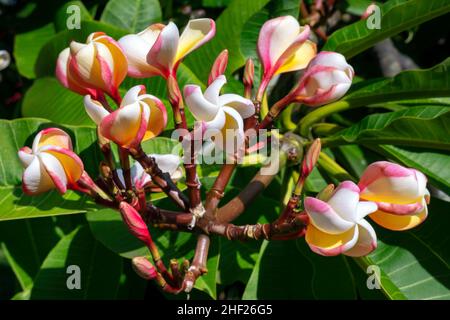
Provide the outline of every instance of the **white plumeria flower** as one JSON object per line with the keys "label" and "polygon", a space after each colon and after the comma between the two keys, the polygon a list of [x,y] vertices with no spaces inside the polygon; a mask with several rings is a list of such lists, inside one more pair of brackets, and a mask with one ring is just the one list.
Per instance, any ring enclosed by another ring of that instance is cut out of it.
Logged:
{"label": "white plumeria flower", "polygon": [[62,194],[66,192],[68,187],[76,183],[80,178],[85,170],[82,161],[72,150],[72,144],[69,135],[63,131],[57,128],[49,128],[41,131],[37,134],[33,142],[32,148],[26,147],[21,148],[18,153],[19,158],[25,169],[22,178],[22,187],[25,194],[32,195],[40,194],[55,188]]}
{"label": "white plumeria flower", "polygon": [[291,16],[284,16],[272,19],[264,23],[260,31],[257,46],[258,52],[263,68],[263,75],[258,97],[262,99],[261,95],[267,86],[271,78],[275,75],[287,72],[304,69],[316,54],[317,50],[315,43],[308,40],[310,34],[310,30],[309,26],[301,27],[296,19]]}
{"label": "white plumeria flower", "polygon": [[344,56],[338,53],[322,51],[311,61],[305,73],[302,77],[297,86],[293,88],[290,94],[297,96],[298,101],[310,106],[320,106],[337,100],[344,96],[351,86],[354,73],[352,66],[347,63]]}
{"label": "white plumeria flower", "polygon": [[307,227],[305,239],[312,250],[320,255],[331,256],[342,254],[350,256],[363,256],[368,254],[376,248],[377,244],[377,238],[374,230],[370,224],[364,219],[365,216],[376,211],[377,207],[375,203],[368,201],[359,201],[359,189],[357,185],[350,181],[343,181],[328,199],[321,200],[316,198],[308,197],[305,200],[305,209],[310,219],[310,223]]}
{"label": "white plumeria flower", "polygon": [[167,123],[167,112],[162,102],[156,97],[146,93],[144,86],[138,85],[130,89],[125,95],[121,103],[120,108],[110,113],[103,107],[101,103],[95,100],[89,95],[85,95],[84,102],[86,111],[93,121],[99,126],[101,135],[110,140],[125,148],[132,148],[137,146],[141,142],[153,138],[163,131]]}
{"label": "white plumeria flower", "polygon": [[144,78],[156,75],[161,75],[166,78],[171,74],[175,74],[177,68],[182,59],[191,52],[201,46],[212,38],[215,34],[215,22],[211,19],[203,18],[189,21],[186,27],[180,36],[177,26],[171,21],[168,25],[158,24],[154,24],[137,34],[127,35],[119,39],[119,43],[128,59],[128,75],[137,78]]}
{"label": "white plumeria flower", "polygon": [[418,225],[424,221],[428,214],[427,203],[429,199],[429,192],[426,187],[427,179],[423,173],[411,168],[406,168],[397,164],[385,161],[379,161],[369,165],[363,173],[358,185],[361,190],[360,197],[365,200],[375,201],[378,207],[378,211],[370,215],[370,218],[380,225],[391,230],[408,230]]}
{"label": "white plumeria flower", "polygon": [[215,145],[230,155],[234,155],[241,147],[244,141],[244,125],[243,120],[254,115],[255,111],[255,107],[251,100],[247,99],[235,94],[226,94],[220,95],[220,90],[226,82],[226,77],[221,75],[213,81],[203,94],[200,87],[196,85],[186,85],[184,88],[184,95],[186,103],[196,120],[201,122],[203,131],[214,141]]}
{"label": "white plumeria flower", "polygon": [[[148,156],[154,158],[156,163],[161,171],[170,175],[171,179],[175,182],[182,178],[182,170],[180,166],[181,162],[181,157],[176,155],[170,154],[160,155],[162,154],[148,154]],[[153,187],[152,180],[150,175],[146,173],[142,166],[136,161],[130,168],[132,181],[134,185],[138,187],[143,188],[148,186]],[[124,185],[125,183],[122,169],[117,169],[118,176]]]}
{"label": "white plumeria flower", "polygon": [[99,91],[103,91],[107,93],[117,101],[120,97],[118,89],[127,74],[127,59],[116,41],[102,32],[94,32],[88,36],[86,43],[81,43],[72,41],[69,47],[63,50],[58,57],[56,69],[56,76],[61,83],[69,89],[80,94],[84,95],[88,93],[98,99]]}

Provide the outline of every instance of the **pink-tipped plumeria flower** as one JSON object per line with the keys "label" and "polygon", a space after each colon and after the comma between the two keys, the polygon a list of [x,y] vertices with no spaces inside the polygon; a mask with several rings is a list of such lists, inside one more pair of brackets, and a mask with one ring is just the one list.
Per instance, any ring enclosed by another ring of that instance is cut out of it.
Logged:
{"label": "pink-tipped plumeria flower", "polygon": [[184,95],[186,103],[196,120],[201,122],[203,130],[209,138],[213,139],[216,146],[230,155],[234,155],[241,147],[244,141],[244,126],[243,119],[250,117],[255,114],[255,107],[251,100],[247,99],[235,94],[226,94],[220,95],[220,90],[226,82],[226,77],[222,75],[217,77],[202,94],[200,86],[194,85],[186,85],[184,88]]}
{"label": "pink-tipped plumeria flower", "polygon": [[304,69],[315,56],[317,51],[316,44],[308,40],[310,34],[310,30],[309,26],[301,27],[296,19],[291,16],[283,16],[266,21],[260,31],[257,46],[258,54],[263,67],[263,74],[261,87],[258,93],[259,99],[273,76],[279,74],[286,72]]}
{"label": "pink-tipped plumeria flower", "polygon": [[72,143],[68,134],[57,128],[49,128],[41,131],[37,134],[33,142],[32,148],[26,147],[21,148],[18,153],[19,158],[25,169],[22,178],[22,187],[25,194],[32,195],[40,194],[55,188],[62,194],[79,180],[85,170],[82,161],[72,150]]}
{"label": "pink-tipped plumeria flower", "polygon": [[[171,154],[150,154],[147,156],[154,158],[156,163],[161,171],[170,175],[171,179],[175,182],[182,178],[182,170],[180,166],[181,162],[181,157],[177,155]],[[132,180],[135,186],[141,188],[149,187],[155,190],[155,191],[159,190],[159,187],[153,184],[152,180],[150,175],[146,173],[142,166],[136,161],[130,169]],[[120,180],[121,180],[124,185],[125,183],[122,169],[116,169]]]}
{"label": "pink-tipped plumeria flower", "polygon": [[127,59],[116,41],[102,32],[95,32],[89,35],[85,44],[73,41],[70,44],[69,48],[64,49],[60,54],[57,61],[56,76],[63,85],[73,91],[83,95],[90,94],[96,99],[101,92],[105,92],[115,99],[120,99],[118,88],[127,74]]}
{"label": "pink-tipped plumeria flower", "polygon": [[154,24],[137,34],[133,34],[125,36],[119,39],[119,43],[128,59],[128,75],[137,78],[144,78],[156,75],[160,75],[166,78],[171,74],[175,74],[179,64],[185,56],[211,39],[215,34],[215,22],[211,19],[203,18],[189,21],[186,27],[180,36],[177,26],[171,21],[168,25],[158,24]]}
{"label": "pink-tipped plumeria flower", "polygon": [[307,227],[305,239],[312,250],[320,255],[331,256],[342,254],[350,256],[363,256],[368,254],[376,248],[377,244],[377,236],[372,226],[363,218],[367,215],[376,211],[377,207],[374,202],[366,201],[359,201],[359,189],[357,185],[350,181],[344,181],[337,188],[328,199],[320,199],[309,197],[305,198],[305,209],[310,219],[310,223]]}
{"label": "pink-tipped plumeria flower", "polygon": [[147,93],[144,86],[138,85],[130,89],[125,95],[118,109],[110,113],[97,101],[87,94],[84,99],[85,108],[88,114],[95,123],[99,126],[101,135],[110,140],[125,148],[134,148],[141,142],[155,137],[163,131],[167,123],[167,113],[164,105],[159,99]]}
{"label": "pink-tipped plumeria flower", "polygon": [[404,167],[400,165],[384,161],[379,161],[368,166],[362,175],[359,184],[361,191],[360,195],[361,199],[375,201],[379,209],[369,217],[380,225],[391,230],[408,230],[418,225],[424,221],[428,214],[427,203],[429,199],[429,193],[426,187],[427,179],[424,174],[414,169]]}
{"label": "pink-tipped plumeria flower", "polygon": [[344,56],[338,53],[322,51],[311,61],[305,73],[302,77],[297,86],[293,88],[290,94],[294,97],[294,101],[300,102],[310,106],[320,106],[337,100],[344,96],[349,89],[351,85],[354,74],[352,66],[347,63]]}

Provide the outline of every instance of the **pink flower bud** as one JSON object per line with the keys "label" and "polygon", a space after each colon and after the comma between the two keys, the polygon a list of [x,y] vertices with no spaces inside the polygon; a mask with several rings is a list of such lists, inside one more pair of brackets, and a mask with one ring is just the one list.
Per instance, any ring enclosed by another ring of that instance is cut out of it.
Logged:
{"label": "pink flower bud", "polygon": [[310,106],[320,106],[337,100],[344,96],[349,89],[351,85],[354,74],[353,68],[347,63],[343,55],[333,52],[329,52],[323,51],[318,54],[310,63],[305,73],[300,80],[297,86],[293,88],[289,94],[292,96],[294,101],[300,102]]}
{"label": "pink flower bud", "polygon": [[228,50],[226,49],[219,54],[214,63],[211,69],[211,71],[208,80],[208,85],[209,85],[218,77],[224,74],[228,63]]}
{"label": "pink flower bud", "polygon": [[313,141],[313,142],[306,153],[306,154],[302,163],[302,176],[305,178],[311,173],[315,166],[319,157],[321,150],[321,142],[319,138],[318,138]]}
{"label": "pink flower bud", "polygon": [[120,202],[119,209],[123,220],[131,234],[132,234],[137,238],[148,245],[151,241],[151,237],[147,226],[141,216],[131,205],[126,202]]}
{"label": "pink flower bud", "polygon": [[142,257],[134,257],[132,260],[132,266],[135,272],[142,278],[147,280],[151,280],[156,278],[157,276],[157,272],[155,268],[149,260],[145,257],[141,256]]}
{"label": "pink flower bud", "polygon": [[250,89],[253,85],[254,79],[254,63],[252,59],[250,58],[248,59],[247,60],[245,66],[243,78],[243,83],[245,87],[249,87]]}

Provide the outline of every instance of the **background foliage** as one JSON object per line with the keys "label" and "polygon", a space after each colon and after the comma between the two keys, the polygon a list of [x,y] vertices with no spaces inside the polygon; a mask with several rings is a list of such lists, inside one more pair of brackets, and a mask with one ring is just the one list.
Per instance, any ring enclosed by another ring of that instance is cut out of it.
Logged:
{"label": "background foliage", "polygon": [[[450,2],[445,0],[400,0],[378,1],[382,15],[381,29],[369,30],[359,18],[371,1],[361,0],[338,1],[338,21],[330,28],[328,40],[316,39],[320,48],[343,53],[357,71],[357,82],[343,100],[323,108],[313,110],[296,106],[292,117],[280,121],[281,130],[294,130],[304,135],[322,136],[327,154],[356,178],[370,162],[387,158],[422,171],[428,176],[432,197],[428,220],[416,229],[401,233],[377,229],[379,237],[378,249],[367,257],[355,259],[342,256],[325,258],[312,253],[302,239],[284,242],[230,242],[223,239],[214,239],[208,265],[209,273],[198,281],[191,298],[259,299],[263,298],[338,299],[450,299],[449,244],[450,212],[450,71],[448,25]],[[226,90],[240,93],[243,87],[236,79],[241,73],[246,57],[256,57],[256,41],[260,27],[269,18],[289,14],[300,18],[300,0],[130,0],[88,1],[0,0],[0,49],[7,49],[14,56],[11,65],[0,73],[0,295],[0,299],[140,299],[145,297],[174,298],[163,295],[152,285],[138,278],[130,268],[130,257],[146,253],[144,247],[128,233],[116,212],[102,208],[71,192],[62,197],[53,192],[37,197],[23,196],[20,186],[22,169],[15,154],[22,145],[30,145],[34,133],[45,127],[58,125],[68,131],[90,174],[94,174],[101,156],[95,142],[95,130],[84,110],[81,97],[63,88],[53,76],[57,54],[72,40],[83,41],[92,31],[104,31],[115,38],[142,30],[150,23],[173,20],[181,27],[191,18],[206,16],[216,19],[217,33],[214,40],[188,56],[178,73],[181,84],[194,83],[204,86],[212,63],[219,52],[227,47],[230,54],[227,72],[230,80]],[[287,168],[236,223],[271,221],[280,210],[286,187],[292,178],[292,169]],[[192,258],[195,241],[189,234],[154,231],[158,245],[165,257]],[[417,70],[403,71],[392,77],[387,77],[379,53],[381,41],[389,38],[396,47],[415,62]],[[340,177],[320,166],[307,181],[307,192],[316,193],[328,182],[336,182]],[[122,86],[122,91],[138,83],[146,84],[149,92],[167,101],[165,85],[161,77],[143,80],[127,79]],[[227,191],[225,201],[238,193],[255,172],[255,167],[238,168]],[[71,264],[79,265],[82,270],[82,290],[66,290],[66,267]],[[81,30],[66,30],[67,7],[73,3],[82,8]],[[380,267],[382,275],[382,290],[368,290],[366,268],[374,264]],[[169,152],[175,141],[162,137],[147,143],[144,148],[149,152]],[[280,78],[271,95],[276,97],[292,85],[292,74]],[[201,178],[204,190],[209,189],[218,168],[203,168]],[[161,194],[159,204],[170,206]],[[309,130],[311,124],[322,118],[327,120],[316,124]]]}

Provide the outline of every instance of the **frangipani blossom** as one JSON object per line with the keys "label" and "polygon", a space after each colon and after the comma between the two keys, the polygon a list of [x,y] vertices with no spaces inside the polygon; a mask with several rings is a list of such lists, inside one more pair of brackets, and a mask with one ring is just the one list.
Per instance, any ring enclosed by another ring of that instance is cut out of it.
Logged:
{"label": "frangipani blossom", "polygon": [[115,99],[119,99],[118,88],[127,74],[127,60],[121,49],[116,41],[102,32],[95,32],[89,35],[85,44],[73,41],[70,44],[69,48],[64,49],[60,54],[57,61],[56,76],[63,85],[71,90],[83,95],[89,94],[97,99],[101,91],[105,92]]}
{"label": "frangipani blossom", "polygon": [[381,161],[370,164],[362,175],[359,184],[361,191],[360,195],[361,199],[375,201],[378,207],[378,211],[370,215],[370,218],[380,225],[388,229],[395,230],[408,230],[418,225],[424,221],[428,215],[427,202],[429,198],[429,193],[426,187],[427,179],[424,174],[414,169],[404,167],[400,165],[384,161]]}
{"label": "frangipani blossom", "polygon": [[167,123],[167,113],[164,105],[158,98],[146,93],[145,87],[138,85],[130,89],[125,95],[118,110],[109,113],[100,102],[93,100],[91,96],[86,95],[84,99],[85,108],[88,114],[95,123],[99,126],[101,135],[108,139],[113,141],[122,147],[127,148],[135,147],[141,142],[153,138],[163,131]]}
{"label": "frangipani blossom", "polygon": [[294,96],[294,100],[310,106],[320,106],[337,100],[344,96],[349,89],[351,85],[354,74],[352,66],[347,63],[344,56],[338,53],[322,51],[311,61],[305,73],[302,77],[297,86],[293,88],[290,94]]}
{"label": "frangipani blossom", "polygon": [[344,181],[337,188],[328,199],[321,200],[316,198],[308,197],[305,200],[305,209],[310,219],[310,223],[307,227],[305,239],[308,244],[313,251],[321,255],[328,256],[333,256],[343,254],[350,256],[363,256],[368,254],[376,248],[377,244],[377,238],[374,230],[370,224],[364,219],[365,216],[376,211],[377,207],[375,203],[368,201],[359,201],[359,189],[357,185],[350,181]]}
{"label": "frangipani blossom", "polygon": [[[148,154],[148,156],[154,158],[156,163],[161,171],[170,175],[171,179],[175,182],[182,178],[182,170],[180,166],[181,162],[181,157],[173,154]],[[147,174],[141,165],[136,161],[130,169],[132,181],[136,187],[144,188],[146,187],[157,188],[152,182],[151,176]],[[125,183],[122,169],[117,169],[118,176],[124,185]]]}
{"label": "frangipani blossom", "polygon": [[201,19],[190,20],[180,36],[178,28],[173,22],[169,22],[168,25],[158,24],[154,24],[137,34],[126,35],[118,41],[128,59],[128,75],[137,78],[144,78],[156,75],[160,75],[166,78],[171,74],[175,74],[179,64],[185,56],[211,39],[215,34],[215,22],[211,19],[203,18]]}
{"label": "frangipani blossom", "polygon": [[258,54],[263,67],[262,89],[260,89],[259,95],[261,95],[271,78],[275,75],[286,72],[304,69],[315,56],[317,51],[316,44],[308,40],[310,34],[310,30],[309,26],[301,27],[296,19],[291,16],[283,16],[266,21],[260,31],[257,46]]}
{"label": "frangipani blossom", "polygon": [[[184,88],[184,95],[186,103],[196,120],[201,121],[204,132],[210,130],[211,136],[217,146],[229,154],[234,155],[244,142],[244,126],[243,119],[253,116],[255,112],[255,108],[251,100],[247,99],[235,94],[226,94],[220,95],[220,90],[226,82],[225,76],[221,75],[215,79],[202,95],[200,86],[194,85],[186,85]],[[230,133],[233,133],[233,141],[230,141]]]}
{"label": "frangipani blossom", "polygon": [[26,147],[21,148],[18,153],[19,158],[25,169],[22,178],[22,187],[25,194],[32,195],[40,194],[55,188],[62,194],[66,192],[68,187],[76,183],[80,178],[85,170],[82,161],[72,150],[72,144],[69,135],[63,131],[57,128],[49,128],[41,131],[37,134],[33,142],[32,148]]}

